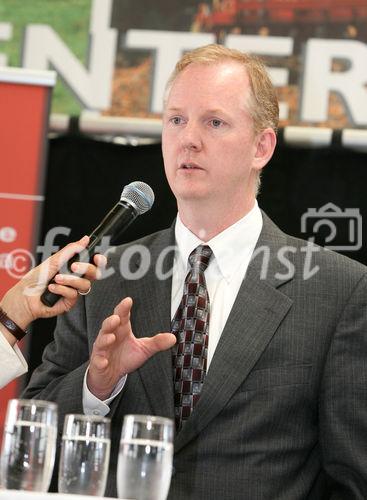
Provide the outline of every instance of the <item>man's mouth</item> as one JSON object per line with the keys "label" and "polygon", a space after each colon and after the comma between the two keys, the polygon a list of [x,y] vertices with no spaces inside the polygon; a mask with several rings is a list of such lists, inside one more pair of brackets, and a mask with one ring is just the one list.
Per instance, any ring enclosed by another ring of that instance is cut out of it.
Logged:
{"label": "man's mouth", "polygon": [[180,167],[182,169],[188,169],[186,170],[193,169],[202,169],[197,164],[193,163],[182,163]]}

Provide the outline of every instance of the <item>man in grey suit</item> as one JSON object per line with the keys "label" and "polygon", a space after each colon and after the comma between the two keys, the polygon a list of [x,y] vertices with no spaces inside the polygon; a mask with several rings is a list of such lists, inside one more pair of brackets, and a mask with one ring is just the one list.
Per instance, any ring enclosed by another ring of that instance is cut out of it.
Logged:
{"label": "man in grey suit", "polygon": [[[207,244],[213,252],[204,279],[210,302],[209,341],[205,353],[206,375],[195,405],[176,433],[174,467],[169,498],[174,500],[233,499],[269,500],[332,499],[367,499],[367,319],[366,268],[353,261],[284,234],[257,208],[256,195],[261,170],[272,156],[275,146],[278,109],[275,93],[263,67],[255,58],[213,44],[184,55],[168,83],[163,120],[163,152],[166,175],[178,203],[178,217],[172,228],[143,238],[136,243],[149,251],[149,263],[138,250],[128,261],[129,274],[140,279],[123,279],[117,270],[126,269],[123,257],[131,253],[131,245],[121,246],[110,258],[110,268],[117,271],[113,275],[94,284],[84,303],[59,320],[53,343],[45,349],[42,366],[35,371],[25,395],[59,402],[61,415],[71,412],[103,413],[112,418],[113,432],[110,473],[106,495],[115,495],[118,442],[123,415],[131,413],[154,414],[173,418],[181,413],[173,397],[178,386],[172,375],[172,348],[177,338],[170,332],[170,323],[180,302],[187,269],[187,258],[197,245]],[[175,244],[176,252],[165,252]]]}

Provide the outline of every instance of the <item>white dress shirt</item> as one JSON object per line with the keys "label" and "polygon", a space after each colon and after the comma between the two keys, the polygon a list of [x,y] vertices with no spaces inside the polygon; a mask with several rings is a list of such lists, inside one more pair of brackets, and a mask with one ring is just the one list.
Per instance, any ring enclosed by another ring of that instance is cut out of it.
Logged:
{"label": "white dress shirt", "polygon": [[28,366],[18,346],[17,345],[11,346],[1,331],[2,327],[0,327],[0,388],[4,387],[8,383],[15,378],[27,372]]}
{"label": "white dress shirt", "polygon": [[[211,247],[213,254],[205,274],[210,303],[210,314],[207,368],[209,367],[221,335],[243,280],[262,229],[263,222],[261,212],[256,201],[250,212],[234,224],[223,231],[207,242],[201,240],[184,226],[178,214],[176,221],[175,234],[177,249],[174,260],[172,281],[171,300],[171,319],[174,317],[183,294],[183,285],[189,269],[188,258],[191,252],[199,245],[205,244]],[[122,389],[126,380],[126,376],[121,379],[108,400],[101,401],[92,394],[88,389],[85,375],[83,394],[83,407],[86,414],[106,415],[109,411],[109,404]]]}
{"label": "white dress shirt", "polygon": [[207,368],[209,367],[219,340],[245,275],[261,231],[263,222],[261,212],[256,201],[253,209],[244,217],[205,243],[185,227],[178,216],[176,221],[175,234],[178,251],[175,256],[172,281],[171,306],[171,319],[175,315],[183,293],[183,284],[189,269],[188,258],[191,252],[199,245],[208,245],[213,250],[213,255],[205,272],[206,281],[210,304],[210,313]]}

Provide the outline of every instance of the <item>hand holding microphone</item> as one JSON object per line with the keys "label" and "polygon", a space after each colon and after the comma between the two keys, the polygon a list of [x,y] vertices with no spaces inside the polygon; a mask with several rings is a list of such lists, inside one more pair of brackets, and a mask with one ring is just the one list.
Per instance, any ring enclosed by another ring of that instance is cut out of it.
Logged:
{"label": "hand holding microphone", "polygon": [[[70,310],[75,304],[79,293],[83,293],[90,288],[92,282],[98,278],[99,269],[104,267],[107,259],[102,255],[95,255],[92,263],[75,263],[72,268],[79,274],[60,274],[60,268],[76,254],[85,248],[90,240],[86,235],[78,241],[71,243],[31,270],[2,297],[0,304],[5,325],[7,329],[2,328],[2,332],[11,345],[23,337],[29,324],[36,319],[56,316]],[[40,301],[40,297],[47,283],[53,275],[55,277],[53,287],[61,299],[52,307],[47,307]],[[11,324],[15,323],[16,331]]]}
{"label": "hand holding microphone", "polygon": [[[84,251],[81,252],[79,260],[83,262],[91,262],[99,246],[101,245],[103,238],[108,237],[117,236],[123,232],[138,216],[150,210],[154,202],[154,194],[149,185],[139,181],[135,181],[124,187],[121,197],[119,201],[104,218],[94,231],[89,235],[89,242]],[[60,298],[60,295],[49,290],[48,286],[55,283],[54,278],[49,281],[47,288],[41,297],[42,304],[52,308]],[[78,259],[78,255],[68,261],[68,269]]]}

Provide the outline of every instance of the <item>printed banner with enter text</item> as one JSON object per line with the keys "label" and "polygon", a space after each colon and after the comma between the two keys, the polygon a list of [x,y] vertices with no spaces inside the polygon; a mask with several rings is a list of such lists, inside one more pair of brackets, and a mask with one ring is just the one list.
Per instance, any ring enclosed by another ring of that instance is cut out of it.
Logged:
{"label": "printed banner with enter text", "polygon": [[0,10],[1,64],[43,70],[53,67],[61,77],[54,93],[52,112],[74,115],[88,109],[106,115],[137,117],[160,117],[164,85],[176,61],[185,51],[214,42],[262,56],[269,67],[270,76],[277,88],[281,106],[281,125],[302,125],[363,128],[367,126],[367,0],[85,0],[69,2],[54,0],[34,0],[26,5],[23,0],[2,0]]}

